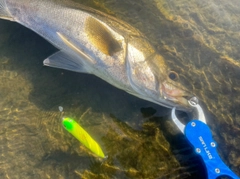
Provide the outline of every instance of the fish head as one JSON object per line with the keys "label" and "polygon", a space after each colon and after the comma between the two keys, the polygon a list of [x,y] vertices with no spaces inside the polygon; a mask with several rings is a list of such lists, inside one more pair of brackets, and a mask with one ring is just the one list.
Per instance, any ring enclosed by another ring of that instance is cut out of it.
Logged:
{"label": "fish head", "polygon": [[174,71],[170,70],[164,58],[153,49],[146,41],[142,39],[137,41],[139,39],[135,39],[130,43],[128,45],[127,70],[128,79],[131,86],[134,92],[134,95],[138,97],[155,103],[170,108],[175,107],[180,110],[189,111],[191,108],[188,102],[188,99],[193,96],[184,86],[179,79],[179,75]]}

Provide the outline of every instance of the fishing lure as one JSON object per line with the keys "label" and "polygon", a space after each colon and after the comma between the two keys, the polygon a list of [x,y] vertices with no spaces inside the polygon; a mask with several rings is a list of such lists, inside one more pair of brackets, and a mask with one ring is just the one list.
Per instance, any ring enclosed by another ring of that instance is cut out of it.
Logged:
{"label": "fishing lure", "polygon": [[70,133],[85,146],[93,152],[93,153],[102,158],[106,158],[106,157],[103,152],[101,148],[97,142],[80,126],[77,122],[70,118],[63,118],[62,123],[65,129]]}

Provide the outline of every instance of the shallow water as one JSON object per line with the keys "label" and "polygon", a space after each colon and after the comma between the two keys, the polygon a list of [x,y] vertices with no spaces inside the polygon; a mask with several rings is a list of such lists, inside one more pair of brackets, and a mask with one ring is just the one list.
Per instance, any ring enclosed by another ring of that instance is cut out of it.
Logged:
{"label": "shallow water", "polygon": [[[47,42],[31,31],[15,23],[0,20],[0,112],[1,116],[0,141],[0,178],[205,178],[204,169],[200,159],[194,153],[191,147],[170,120],[168,109],[134,97],[113,87],[95,76],[66,71],[42,66],[42,61],[57,50]],[[211,69],[205,59],[216,59],[220,56],[216,49],[216,38],[212,35],[211,48],[204,41],[200,43],[197,37],[192,37],[193,28],[186,29],[181,27],[179,22],[170,19],[178,16],[178,20],[186,16],[166,10],[177,9],[181,6],[161,1],[150,1],[146,3],[142,1],[128,1],[100,0],[98,1],[79,1],[79,2],[110,14],[129,23],[144,33],[167,59],[172,68],[179,72],[181,77],[189,81],[189,86],[200,98],[205,109],[211,117],[208,122],[219,145],[222,157],[235,172],[239,172],[239,156],[238,152],[239,138],[239,117],[236,109],[238,108],[239,84],[236,75],[239,69],[236,63],[234,67],[236,73],[222,72],[223,76],[231,79],[236,91],[232,97],[236,102],[225,108],[223,101],[229,101],[230,92],[225,90],[226,95],[213,93],[216,76],[212,75],[221,68],[221,63],[212,62]],[[61,115],[72,117],[82,125],[98,142],[109,157],[105,160],[100,160],[94,156],[61,127]],[[222,77],[222,81],[217,79],[218,83],[225,84],[220,86],[217,90],[222,91],[231,85]],[[234,50],[226,49],[223,53],[238,61]],[[63,115],[58,110],[58,106],[63,106],[64,110]],[[235,131],[227,130],[232,127],[231,123],[235,124]],[[204,79],[199,74],[205,75]],[[215,109],[219,109],[216,114]]]}

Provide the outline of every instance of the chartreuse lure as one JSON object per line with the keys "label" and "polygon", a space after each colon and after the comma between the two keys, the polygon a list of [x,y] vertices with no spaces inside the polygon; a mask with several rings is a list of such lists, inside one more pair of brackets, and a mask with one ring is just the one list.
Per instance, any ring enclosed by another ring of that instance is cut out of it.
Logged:
{"label": "chartreuse lure", "polygon": [[105,158],[105,156],[101,148],[97,142],[80,126],[77,122],[70,118],[63,118],[62,123],[65,129],[70,133],[77,139],[85,146],[89,149],[95,154],[100,157]]}

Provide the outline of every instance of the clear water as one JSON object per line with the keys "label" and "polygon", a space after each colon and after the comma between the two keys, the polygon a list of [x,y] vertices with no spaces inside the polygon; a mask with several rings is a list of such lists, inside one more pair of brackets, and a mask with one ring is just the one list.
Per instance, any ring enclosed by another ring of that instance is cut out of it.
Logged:
{"label": "clear water", "polygon": [[[0,178],[118,178],[205,178],[204,166],[185,139],[170,120],[170,110],[137,98],[115,88],[98,78],[91,75],[70,72],[42,66],[42,61],[57,50],[50,44],[31,31],[15,23],[0,20],[0,124]],[[236,15],[235,10],[240,7],[235,1],[230,1],[227,7],[217,6],[214,1],[197,4],[197,1],[142,1],[138,0],[126,1],[108,0],[88,1],[78,0],[78,2],[105,12],[125,21],[137,28],[146,36],[165,58],[174,71],[177,71],[187,87],[199,97],[206,112],[207,118],[215,139],[219,145],[220,154],[224,161],[239,175],[239,149],[240,137],[239,96],[240,92],[239,69],[239,49],[237,49],[239,21],[235,19]],[[101,160],[95,157],[86,149],[61,126],[61,115],[73,118],[96,139],[108,156],[107,160]],[[58,106],[63,106],[64,114],[59,113]],[[220,20],[214,18],[217,14],[224,17]]]}

